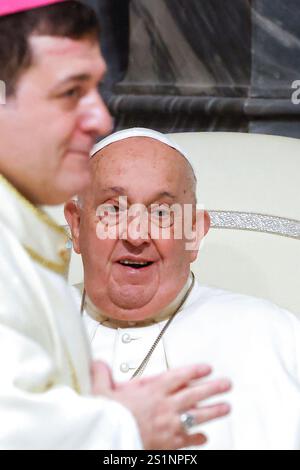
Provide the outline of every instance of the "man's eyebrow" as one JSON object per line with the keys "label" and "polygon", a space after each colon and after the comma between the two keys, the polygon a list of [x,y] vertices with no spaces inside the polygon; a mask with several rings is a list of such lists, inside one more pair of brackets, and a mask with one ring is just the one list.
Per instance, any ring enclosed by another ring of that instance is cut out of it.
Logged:
{"label": "man's eyebrow", "polygon": [[[121,187],[116,186],[114,187],[105,188],[101,189],[101,193],[105,195],[105,197],[107,197],[106,194],[110,194],[113,193],[116,195],[120,196],[124,196],[126,195],[126,191],[125,189]],[[95,204],[98,205],[99,203],[100,196],[99,193],[96,197],[95,195]]]}
{"label": "man's eyebrow", "polygon": [[[87,82],[94,78],[95,77],[91,74],[87,73],[82,73],[84,74],[71,75],[61,80],[53,87],[52,91],[54,91],[59,88],[70,83],[75,82],[80,82],[82,83]],[[106,74],[106,67],[99,76],[99,80],[98,81],[99,85],[104,78]]]}
{"label": "man's eyebrow", "polygon": [[154,199],[160,199],[165,197],[175,200],[176,198],[177,197],[173,194],[167,191],[164,191],[160,192],[156,195],[155,195]]}
{"label": "man's eyebrow", "polygon": [[72,75],[65,78],[58,82],[55,86],[55,88],[59,87],[70,82],[77,81],[83,82],[87,81],[91,79],[91,75],[89,74],[80,74],[76,75]]}
{"label": "man's eyebrow", "polygon": [[[167,191],[163,191],[156,193],[153,198],[153,200],[155,200],[160,199],[166,197],[175,200],[176,198],[177,197],[173,194]],[[127,191],[122,187],[114,186],[116,187],[112,187],[103,189],[103,192],[107,193],[108,192],[113,192],[119,195],[123,195],[127,193]]]}

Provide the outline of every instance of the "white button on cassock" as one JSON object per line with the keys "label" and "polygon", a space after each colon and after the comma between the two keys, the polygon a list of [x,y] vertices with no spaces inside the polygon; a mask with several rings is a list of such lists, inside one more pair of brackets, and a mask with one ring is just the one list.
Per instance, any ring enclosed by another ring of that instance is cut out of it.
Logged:
{"label": "white button on cassock", "polygon": [[131,336],[128,334],[124,334],[122,337],[122,342],[126,344],[130,343],[131,341]]}
{"label": "white button on cassock", "polygon": [[126,373],[128,372],[130,368],[128,364],[126,363],[122,363],[120,366],[120,368],[121,372]]}

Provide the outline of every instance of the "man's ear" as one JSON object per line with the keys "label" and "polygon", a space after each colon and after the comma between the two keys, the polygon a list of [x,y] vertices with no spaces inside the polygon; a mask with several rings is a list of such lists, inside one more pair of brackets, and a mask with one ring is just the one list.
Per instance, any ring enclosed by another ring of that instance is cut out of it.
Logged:
{"label": "man's ear", "polygon": [[210,228],[211,222],[210,216],[208,212],[202,209],[197,209],[196,214],[193,221],[193,230],[194,238],[189,242],[187,244],[188,249],[190,252],[191,263],[195,261],[198,255],[201,243],[207,234]]}
{"label": "man's ear", "polygon": [[76,201],[72,200],[65,204],[64,210],[64,214],[69,226],[71,230],[73,247],[75,252],[80,255],[80,246],[79,242],[80,228],[80,209],[77,204]]}
{"label": "man's ear", "polygon": [[206,236],[210,229],[211,225],[211,220],[209,212],[204,210],[204,211],[202,210],[204,220],[203,231],[203,235],[204,233],[203,239]]}

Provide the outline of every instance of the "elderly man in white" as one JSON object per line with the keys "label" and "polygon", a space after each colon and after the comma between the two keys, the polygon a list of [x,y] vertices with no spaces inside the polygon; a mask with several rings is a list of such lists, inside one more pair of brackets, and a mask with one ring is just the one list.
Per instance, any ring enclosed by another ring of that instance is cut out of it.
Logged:
{"label": "elderly man in white", "polygon": [[[112,367],[115,380],[126,381],[137,376],[149,376],[165,370],[199,361],[212,364],[215,374],[229,376],[234,385],[230,399],[233,414],[204,426],[209,438],[207,449],[298,449],[300,445],[300,328],[298,320],[291,314],[265,301],[203,286],[196,282],[190,270],[190,263],[196,259],[200,242],[209,230],[209,215],[204,211],[196,211],[195,201],[196,178],[185,154],[163,134],[146,129],[132,129],[117,133],[96,145],[92,153],[91,165],[93,176],[92,185],[76,200],[66,204],[65,213],[72,231],[74,250],[82,255],[84,267],[84,285],[80,286],[83,295],[82,310],[95,358],[104,360]],[[175,236],[175,227],[183,225],[182,214],[173,208],[193,207],[191,231],[181,237]]]}

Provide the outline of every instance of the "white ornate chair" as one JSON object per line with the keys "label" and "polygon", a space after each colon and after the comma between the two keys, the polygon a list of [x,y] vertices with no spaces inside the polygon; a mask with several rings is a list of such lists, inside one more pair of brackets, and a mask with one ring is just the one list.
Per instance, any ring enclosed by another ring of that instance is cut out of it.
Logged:
{"label": "white ornate chair", "polygon": [[[198,178],[198,202],[211,212],[212,228],[208,235],[193,269],[201,283],[267,299],[300,315],[300,140],[281,137],[235,133],[183,133],[170,136],[189,154]],[[82,281],[82,269],[80,257],[73,255],[69,279],[74,284]],[[63,226],[65,222],[60,208],[50,211]]]}

